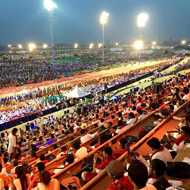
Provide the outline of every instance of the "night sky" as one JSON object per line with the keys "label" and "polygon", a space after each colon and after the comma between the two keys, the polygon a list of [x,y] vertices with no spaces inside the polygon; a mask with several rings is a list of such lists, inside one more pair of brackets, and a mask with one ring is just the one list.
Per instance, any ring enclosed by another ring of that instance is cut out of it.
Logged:
{"label": "night sky", "polygon": [[[149,19],[143,31],[143,39],[147,41],[157,40],[160,36],[162,41],[164,40],[170,40],[171,36],[177,40],[190,39],[190,26],[189,22],[190,18],[190,0],[53,0],[57,5],[56,15],[54,19],[53,30],[55,43],[75,43],[79,42],[88,43],[92,42],[97,43],[101,42],[102,29],[99,23],[100,12],[105,11],[109,12],[110,16],[108,24],[105,27],[105,40],[110,40],[114,42],[127,43],[132,43],[139,37],[139,30],[136,24],[137,15],[142,12],[145,12],[149,14]],[[1,0],[0,11],[0,45],[13,44],[26,44],[30,42],[41,43],[50,43],[50,31],[47,13],[43,5],[43,0]]]}

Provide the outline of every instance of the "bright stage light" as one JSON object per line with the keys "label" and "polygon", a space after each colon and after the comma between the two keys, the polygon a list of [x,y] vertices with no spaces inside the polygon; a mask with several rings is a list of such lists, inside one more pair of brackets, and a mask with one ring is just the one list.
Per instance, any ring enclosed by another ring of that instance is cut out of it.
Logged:
{"label": "bright stage light", "polygon": [[137,26],[141,28],[145,26],[148,19],[148,14],[146,13],[142,13],[138,15],[137,20]]}
{"label": "bright stage light", "polygon": [[182,45],[185,45],[186,43],[185,39],[184,41],[183,39],[181,42]]}
{"label": "bright stage light", "polygon": [[45,49],[49,46],[47,44],[43,44],[43,48]]}
{"label": "bright stage light", "polygon": [[100,22],[103,26],[104,25],[108,22],[109,17],[109,13],[108,13],[104,11],[103,11],[100,16]]}
{"label": "bright stage light", "polygon": [[143,47],[143,42],[141,40],[137,40],[139,41],[136,41],[134,45],[137,50],[141,50]]}
{"label": "bright stage light", "polygon": [[44,7],[49,11],[54,10],[52,9],[57,8],[57,5],[51,0],[44,0]]}
{"label": "bright stage light", "polygon": [[78,48],[78,44],[76,44],[78,43],[74,44],[74,48]]}
{"label": "bright stage light", "polygon": [[20,44],[18,44],[18,48],[21,49],[22,49],[22,45]]}
{"label": "bright stage light", "polygon": [[32,43],[31,43],[27,46],[29,46],[29,51],[33,51],[36,47],[36,44]]}

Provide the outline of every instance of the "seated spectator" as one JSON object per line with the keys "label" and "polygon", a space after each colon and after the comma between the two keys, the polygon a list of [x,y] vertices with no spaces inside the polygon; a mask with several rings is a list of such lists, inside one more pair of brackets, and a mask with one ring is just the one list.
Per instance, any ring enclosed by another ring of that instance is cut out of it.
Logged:
{"label": "seated spectator", "polygon": [[45,155],[44,154],[40,154],[39,158],[41,162],[44,162],[42,163],[47,164],[48,162],[46,159]]}
{"label": "seated spectator", "polygon": [[141,120],[146,117],[146,116],[141,109],[137,109],[138,117],[138,121]]}
{"label": "seated spectator", "polygon": [[82,147],[80,146],[81,144],[79,140],[75,140],[73,143],[73,147],[75,150],[76,151],[75,154],[74,154],[77,159],[80,159],[84,157],[88,154],[87,149],[86,147]]}
{"label": "seated spectator", "polygon": [[[83,180],[83,181],[87,182],[91,180],[93,178],[104,169],[105,169],[106,166],[113,160],[115,160],[115,156],[114,158],[112,150],[110,147],[104,147],[102,151],[103,153],[103,155],[99,154],[101,153],[96,153],[94,154],[94,158],[93,171],[91,172],[83,172],[81,176]],[[102,160],[98,163],[97,162],[98,158]]]}
{"label": "seated spectator", "polygon": [[170,152],[169,151],[169,150],[162,146],[161,147],[160,141],[156,138],[154,137],[150,139],[147,143],[147,145],[151,148],[153,152],[151,156],[150,157],[150,161],[152,161],[154,159],[158,159],[164,161],[166,164],[168,161],[172,161],[172,157]]}
{"label": "seated spectator", "polygon": [[184,146],[185,140],[189,138],[190,136],[190,127],[188,126],[183,126],[182,128],[181,126],[180,132],[180,136],[177,138],[172,137],[170,133],[167,133],[168,141],[168,143],[170,143],[172,147],[173,150],[177,152],[179,152],[182,148]]}
{"label": "seated spectator", "polygon": [[164,175],[166,171],[166,164],[162,161],[158,159],[153,159],[150,163],[149,169],[149,173],[148,178],[149,178],[147,182],[148,184],[152,184],[158,179]]}
{"label": "seated spectator", "polygon": [[118,190],[122,189],[129,190],[133,190],[134,188],[130,181],[129,182],[128,176],[124,176],[124,167],[121,161],[115,160],[113,161],[112,161],[107,165],[105,169],[108,174],[109,178],[113,179],[114,182],[109,185],[107,189],[108,190]]}
{"label": "seated spectator", "polygon": [[126,152],[127,152],[127,147],[128,145],[127,144],[128,142],[126,138],[120,138],[118,143],[119,147],[120,148],[113,147],[114,151],[113,155],[117,158],[118,158],[123,154]]}
{"label": "seated spectator", "polygon": [[30,183],[30,179],[29,174],[26,174],[23,166],[17,166],[15,170],[17,177],[18,178],[13,181],[15,182],[11,182],[11,186],[10,184],[11,189],[24,190],[25,190],[29,187]]}
{"label": "seated spectator", "polygon": [[59,151],[60,153],[56,156],[58,157],[66,155],[68,153],[67,148],[67,146],[64,146],[60,147],[59,145]]}
{"label": "seated spectator", "polygon": [[32,152],[31,157],[32,159],[29,161],[32,162],[38,159],[38,157],[36,153],[37,152]]}
{"label": "seated spectator", "polygon": [[5,185],[7,185],[7,179],[6,179],[8,175],[6,169],[4,161],[4,155],[2,154],[0,158],[1,162],[0,167],[0,189],[4,189]]}
{"label": "seated spectator", "polygon": [[186,87],[183,89],[183,93],[186,95],[183,96],[183,100],[189,101],[190,99],[190,95],[188,87]]}
{"label": "seated spectator", "polygon": [[118,120],[118,126],[115,132],[116,133],[118,134],[121,133],[131,126],[132,125],[127,125],[125,126],[122,120]]}
{"label": "seated spectator", "polygon": [[148,174],[147,167],[141,162],[137,160],[132,160],[132,161],[128,169],[128,173],[129,181],[133,184],[134,188],[134,190],[156,190],[156,189],[153,185],[147,184],[146,185],[148,178]]}
{"label": "seated spectator", "polygon": [[133,112],[131,112],[128,114],[128,118],[126,122],[126,125],[130,125],[134,124],[137,120]]}
{"label": "seated spectator", "polygon": [[[100,136],[98,140],[98,142],[99,143],[95,144],[94,148],[96,148],[100,146],[101,144],[105,143],[108,139],[108,137],[104,134],[100,134]],[[93,148],[93,147],[92,146],[92,148]]]}
{"label": "seated spectator", "polygon": [[60,169],[64,169],[65,168],[71,164],[75,161],[73,154],[67,154],[66,158],[63,162],[63,165],[61,165],[60,164],[59,169],[55,169],[54,172],[55,175],[57,173],[60,172]]}
{"label": "seated spectator", "polygon": [[[51,179],[51,176],[49,172],[45,170],[41,171],[40,173],[40,181],[35,189],[38,190],[60,190],[60,184],[58,180],[56,179]],[[39,178],[38,176],[35,176],[35,177],[32,181],[30,185],[27,190],[31,190],[33,186],[33,185]]]}
{"label": "seated spectator", "polygon": [[82,144],[86,142],[95,137],[98,133],[98,131],[93,134],[88,134],[86,130],[84,129],[82,129],[81,132],[82,138],[81,136],[80,140]]}
{"label": "seated spectator", "polygon": [[[31,173],[31,181],[36,177],[34,176],[38,176],[39,179],[40,173],[41,171],[45,170],[45,164],[42,162],[38,162],[35,166],[34,164],[33,171]],[[39,180],[37,181],[32,185],[36,187],[38,182],[39,182]]]}

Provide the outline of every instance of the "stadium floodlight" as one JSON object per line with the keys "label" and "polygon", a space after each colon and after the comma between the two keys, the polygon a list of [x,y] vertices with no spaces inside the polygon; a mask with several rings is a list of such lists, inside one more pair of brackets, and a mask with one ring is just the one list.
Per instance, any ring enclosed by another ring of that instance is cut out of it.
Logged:
{"label": "stadium floodlight", "polygon": [[52,57],[53,61],[54,75],[56,79],[55,63],[54,47],[53,32],[52,28],[53,22],[53,18],[55,14],[54,15],[54,11],[57,7],[57,5],[51,0],[44,0],[44,6],[47,10],[49,14],[50,28],[51,36],[51,40],[52,46],[51,44],[52,48]]}
{"label": "stadium floodlight", "polygon": [[102,43],[99,43],[98,46],[98,48],[101,48],[102,47]]}
{"label": "stadium floodlight", "polygon": [[155,42],[154,40],[152,43],[153,46],[156,46],[157,44],[156,40]]}
{"label": "stadium floodlight", "polygon": [[36,47],[36,44],[32,43],[31,43],[27,46],[29,47],[29,51],[33,51]]}
{"label": "stadium floodlight", "polygon": [[134,47],[135,45],[135,49],[140,50],[143,48],[143,41],[142,40],[138,40],[137,42],[136,40]]}
{"label": "stadium floodlight", "polygon": [[107,24],[109,17],[109,13],[108,13],[104,11],[103,11],[100,16],[100,22],[102,25],[102,41],[103,39],[102,48],[103,46],[102,51],[102,61],[104,65],[104,25]]}
{"label": "stadium floodlight", "polygon": [[[142,34],[142,29],[146,24],[147,21],[149,17],[147,13],[142,13],[138,15],[137,18],[137,25],[140,29],[140,40],[142,39],[142,35],[141,32]],[[139,59],[140,57],[139,61],[141,61],[141,50],[140,48],[139,55]]]}
{"label": "stadium floodlight", "polygon": [[145,26],[147,21],[149,17],[147,13],[142,13],[138,15],[137,20],[137,26],[141,28]]}
{"label": "stadium floodlight", "polygon": [[184,41],[183,39],[181,42],[182,45],[185,45],[186,43],[185,39]]}
{"label": "stadium floodlight", "polygon": [[78,48],[78,44],[76,42],[74,45],[74,48]]}
{"label": "stadium floodlight", "polygon": [[107,24],[109,17],[109,13],[108,13],[104,11],[103,11],[100,16],[100,23],[103,25]]}
{"label": "stadium floodlight", "polygon": [[117,42],[114,44],[117,46],[120,44]]}
{"label": "stadium floodlight", "polygon": [[43,44],[43,48],[45,49],[49,46],[47,44]]}
{"label": "stadium floodlight", "polygon": [[141,49],[143,48],[143,44],[142,40],[137,40],[139,41],[136,41],[134,45],[136,50],[139,50],[140,54],[139,52],[139,63],[141,60]]}
{"label": "stadium floodlight", "polygon": [[8,43],[8,48],[11,48],[13,46],[9,44]]}
{"label": "stadium floodlight", "polygon": [[92,43],[90,44],[89,45],[89,49],[92,49],[94,46],[94,44]]}
{"label": "stadium floodlight", "polygon": [[20,44],[18,44],[18,48],[21,49],[22,49],[22,45]]}
{"label": "stadium floodlight", "polygon": [[48,11],[52,11],[52,9],[57,8],[57,5],[51,0],[44,0],[44,6]]}

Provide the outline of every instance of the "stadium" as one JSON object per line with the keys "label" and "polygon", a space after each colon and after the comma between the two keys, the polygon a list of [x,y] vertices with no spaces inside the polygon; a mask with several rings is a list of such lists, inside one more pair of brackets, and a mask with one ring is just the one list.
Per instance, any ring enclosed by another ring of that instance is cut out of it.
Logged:
{"label": "stadium", "polygon": [[[176,39],[172,35],[170,40],[160,40],[166,30],[161,28],[172,28],[174,24],[171,16],[169,26],[163,26],[156,16],[156,10],[162,10],[162,2],[153,2],[149,4],[147,0],[143,3],[119,2],[103,1],[101,5],[98,1],[94,3],[81,0],[80,4],[74,1],[64,2],[53,0],[45,0],[32,3],[21,0],[23,5],[17,9],[21,11],[16,15],[17,5],[9,2],[2,3],[4,8],[8,6],[11,10],[8,17],[4,11],[4,19],[8,22],[5,26],[7,33],[2,28],[0,46],[0,143],[1,147],[0,158],[0,189],[21,190],[29,190],[33,189],[44,190],[171,190],[190,190],[190,63],[188,34],[180,32],[189,28],[176,28]],[[125,16],[129,19],[127,34],[128,41],[124,38],[123,28]],[[125,5],[134,6],[126,14],[123,10]],[[68,31],[65,42],[62,42],[63,35],[62,28]],[[160,30],[154,31],[153,17],[158,25]],[[63,16],[68,20],[63,27],[58,21],[62,21]],[[97,12],[96,25],[90,17]],[[177,15],[177,8],[173,8],[171,14]],[[16,31],[23,24],[22,30],[29,34]],[[42,33],[39,29],[46,29],[50,26],[46,32]],[[7,31],[17,24],[14,31]],[[71,9],[73,5],[73,15],[70,14]],[[160,35],[157,41],[151,39],[157,39],[156,35]],[[29,14],[35,9],[32,16]],[[114,28],[110,27],[112,21]],[[131,27],[132,22],[136,27]],[[72,29],[72,24],[77,28]],[[185,12],[189,10],[183,7]],[[84,30],[84,24],[88,30]],[[25,6],[26,11],[21,7]],[[178,9],[182,9],[181,4]],[[154,8],[154,12],[149,8]],[[160,19],[164,23],[161,15]],[[136,20],[134,24],[133,16]],[[46,20],[45,25],[42,21]],[[85,23],[80,20],[84,19]],[[46,39],[46,43],[42,42]]]}

